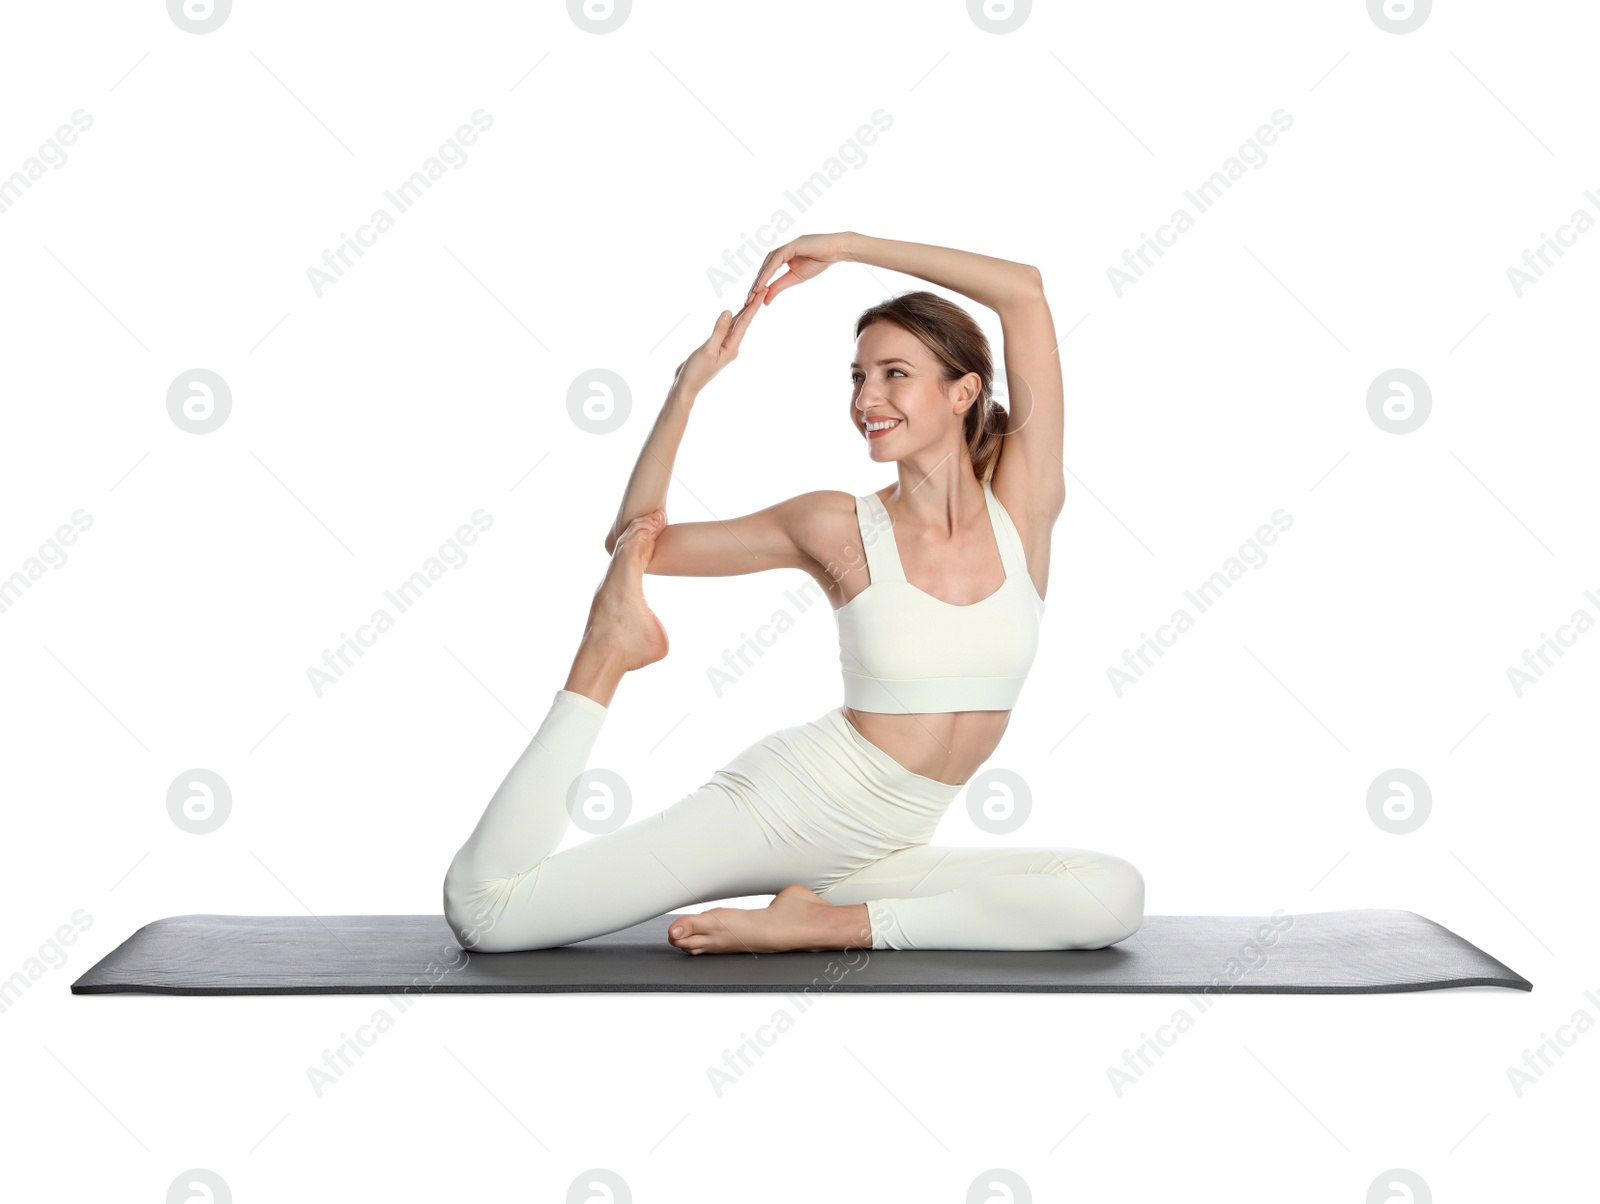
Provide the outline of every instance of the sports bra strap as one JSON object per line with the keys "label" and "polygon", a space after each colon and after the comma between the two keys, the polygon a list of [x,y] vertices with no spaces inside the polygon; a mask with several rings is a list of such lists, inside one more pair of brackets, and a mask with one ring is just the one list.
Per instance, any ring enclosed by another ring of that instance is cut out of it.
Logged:
{"label": "sports bra strap", "polygon": [[893,535],[893,522],[881,500],[873,493],[856,497],[858,524],[872,584],[887,581],[906,581],[905,575]]}
{"label": "sports bra strap", "polygon": [[1004,506],[994,494],[989,484],[986,480],[983,487],[998,545],[1008,578],[1024,582],[1029,579],[1025,553],[1020,536]]}

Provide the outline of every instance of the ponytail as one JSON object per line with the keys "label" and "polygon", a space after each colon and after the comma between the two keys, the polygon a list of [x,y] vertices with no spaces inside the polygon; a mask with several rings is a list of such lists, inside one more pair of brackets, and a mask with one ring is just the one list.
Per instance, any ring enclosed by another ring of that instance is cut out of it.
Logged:
{"label": "ponytail", "polygon": [[1009,413],[991,396],[982,396],[974,401],[964,416],[966,443],[979,483],[990,480],[999,459],[1003,439],[1009,428]]}

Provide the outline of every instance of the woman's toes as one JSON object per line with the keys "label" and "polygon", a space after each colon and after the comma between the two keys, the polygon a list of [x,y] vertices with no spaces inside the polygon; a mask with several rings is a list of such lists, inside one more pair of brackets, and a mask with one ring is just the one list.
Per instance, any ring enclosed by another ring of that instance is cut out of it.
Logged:
{"label": "woman's toes", "polygon": [[669,941],[683,948],[686,941],[698,940],[704,943],[709,925],[703,917],[704,913],[693,915],[687,915],[674,922],[669,929]]}
{"label": "woman's toes", "polygon": [[692,916],[674,923],[669,929],[668,938],[670,943],[680,950],[689,953],[703,952],[713,943],[713,939],[705,930],[706,925]]}

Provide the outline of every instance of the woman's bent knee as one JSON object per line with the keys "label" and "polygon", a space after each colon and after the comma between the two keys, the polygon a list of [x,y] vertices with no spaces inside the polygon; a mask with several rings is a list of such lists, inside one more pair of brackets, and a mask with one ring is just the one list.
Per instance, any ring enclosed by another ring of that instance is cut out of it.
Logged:
{"label": "woman's bent knee", "polygon": [[445,877],[442,893],[444,915],[448,926],[466,952],[503,953],[555,948],[596,934],[560,910],[533,903],[535,893],[524,874],[489,878],[463,873],[454,868]]}
{"label": "woman's bent knee", "polygon": [[444,915],[448,926],[462,948],[470,952],[494,953],[510,951],[503,941],[497,942],[495,938],[495,921],[500,912],[501,892],[495,881],[471,880],[459,875],[454,864],[444,879],[442,891]]}
{"label": "woman's bent knee", "polygon": [[1142,925],[1144,913],[1144,880],[1139,870],[1126,860],[1115,856],[1095,854],[1088,864],[1075,860],[1068,871],[1083,889],[1083,897],[1069,915],[1063,917],[1063,948],[1095,949],[1107,947],[1133,936]]}
{"label": "woman's bent knee", "polygon": [[1106,939],[1104,945],[1114,944],[1135,934],[1143,924],[1145,885],[1141,872],[1129,862],[1121,858],[1107,856],[1102,867],[1100,892],[1106,906]]}

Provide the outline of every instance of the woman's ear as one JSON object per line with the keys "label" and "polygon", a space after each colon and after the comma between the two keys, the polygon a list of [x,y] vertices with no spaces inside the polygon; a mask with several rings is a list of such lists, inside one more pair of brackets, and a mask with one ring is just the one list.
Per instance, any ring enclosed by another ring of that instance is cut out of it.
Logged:
{"label": "woman's ear", "polygon": [[980,400],[982,393],[982,379],[977,373],[971,372],[953,382],[952,413],[959,418],[964,418],[966,411]]}

